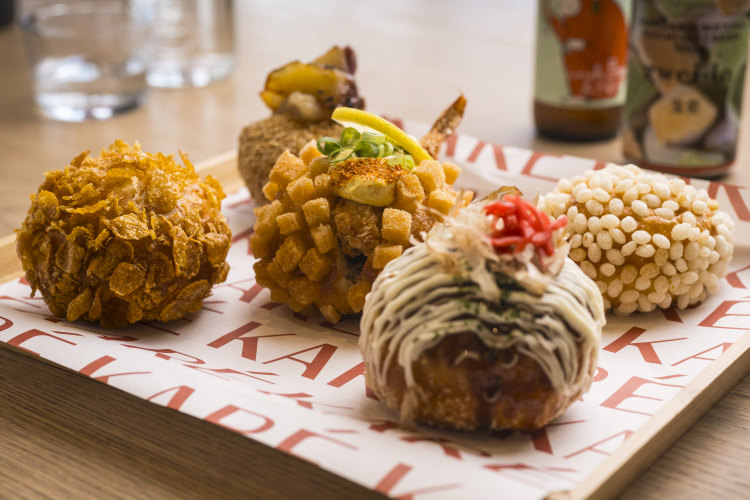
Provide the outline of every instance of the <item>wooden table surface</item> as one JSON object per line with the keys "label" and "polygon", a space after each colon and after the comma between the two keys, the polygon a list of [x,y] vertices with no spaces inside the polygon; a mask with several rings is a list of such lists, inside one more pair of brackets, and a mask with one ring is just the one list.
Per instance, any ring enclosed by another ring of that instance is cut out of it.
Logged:
{"label": "wooden table surface", "polygon": [[[358,53],[357,82],[370,110],[429,123],[460,91],[470,102],[460,131],[495,143],[564,153],[617,162],[622,160],[619,141],[573,145],[536,139],[531,114],[534,54],[535,1],[385,1],[373,2],[238,0],[235,4],[238,64],[232,77],[205,88],[185,90],[151,90],[143,107],[107,121],[70,124],[48,121],[35,112],[20,34],[15,26],[0,29],[0,237],[19,226],[29,205],[28,195],[36,190],[47,170],[62,168],[82,150],[97,151],[116,139],[139,140],[146,151],[187,152],[195,164],[236,148],[240,127],[269,114],[258,95],[268,71],[293,59],[310,60],[334,44],[351,44]],[[202,466],[222,459],[221,442],[229,447],[235,438],[219,428],[207,430],[206,439],[185,445],[180,429],[184,418],[157,407],[135,415],[124,394],[112,419],[94,403],[101,384],[45,366],[45,383],[65,383],[72,397],[51,400],[31,381],[27,394],[0,393],[0,497],[104,498],[227,497],[252,494],[252,473],[238,465],[239,458],[252,464],[251,449],[234,460],[224,459],[228,480],[201,474]],[[623,498],[703,497],[746,498],[750,492],[750,445],[750,376],[746,377],[623,493]],[[726,181],[750,186],[750,127],[743,127],[739,159]],[[5,377],[34,378],[34,373],[24,373],[16,353],[1,353],[0,390]],[[175,434],[168,436],[148,434],[150,420],[175,418]],[[128,452],[143,443],[152,444],[153,454],[136,459]],[[278,463],[265,466],[269,472],[285,465],[281,457]],[[314,491],[288,486],[289,494]],[[745,116],[750,117],[750,99],[745,100]]]}

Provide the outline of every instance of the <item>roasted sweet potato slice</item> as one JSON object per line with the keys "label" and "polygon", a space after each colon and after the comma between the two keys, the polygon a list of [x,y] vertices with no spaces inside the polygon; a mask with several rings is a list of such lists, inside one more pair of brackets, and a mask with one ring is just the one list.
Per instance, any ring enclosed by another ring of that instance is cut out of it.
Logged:
{"label": "roasted sweet potato slice", "polygon": [[287,97],[296,92],[313,96],[321,107],[329,112],[339,106],[362,107],[362,100],[358,97],[356,85],[352,75],[338,69],[322,67],[312,64],[307,64],[296,61],[284,66],[270,73],[267,78],[265,88],[261,93],[261,97],[272,110],[279,108]]}
{"label": "roasted sweet potato slice", "polygon": [[348,46],[342,48],[338,46],[334,46],[324,54],[313,60],[311,64],[323,67],[338,69],[350,74],[354,74],[356,70],[356,57],[353,49]]}

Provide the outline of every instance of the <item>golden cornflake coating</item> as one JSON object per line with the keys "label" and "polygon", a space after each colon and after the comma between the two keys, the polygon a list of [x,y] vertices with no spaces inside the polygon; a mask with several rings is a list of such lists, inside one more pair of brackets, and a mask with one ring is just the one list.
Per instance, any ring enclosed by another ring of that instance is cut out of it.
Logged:
{"label": "golden cornflake coating", "polygon": [[214,284],[225,280],[229,267],[225,260],[232,236],[220,209],[224,194],[218,181],[209,175],[204,182],[197,176],[186,155],[180,153],[185,166],[178,165],[170,155],[142,153],[139,143],[132,146],[117,140],[96,159],[83,152],[64,169],[50,172],[36,194],[22,227],[17,232],[17,252],[33,293],[40,290],[50,311],[71,321],[79,319],[100,323],[104,328],[117,328],[142,320],[168,321],[198,310]]}
{"label": "golden cornflake coating", "polygon": [[633,165],[623,166],[610,165],[599,171],[589,170],[574,178],[560,180],[556,189],[539,200],[539,207],[555,217],[565,213],[569,219],[567,231],[570,236],[571,257],[589,277],[595,280],[604,297],[605,308],[621,314],[667,308],[674,304],[682,309],[705,299],[706,295],[717,291],[720,279],[726,275],[733,252],[734,222],[703,189],[696,189],[678,178],[669,179],[660,174],[645,172]]}
{"label": "golden cornflake coating", "polygon": [[427,230],[455,205],[464,206],[471,198],[471,192],[461,198],[450,186],[461,170],[455,164],[424,160],[411,172],[389,164],[383,159],[367,158],[353,160],[351,171],[346,161],[332,165],[316,149],[314,141],[302,149],[299,157],[285,151],[277,160],[262,191],[271,203],[255,208],[256,220],[251,245],[257,261],[254,266],[257,282],[270,289],[272,300],[288,304],[296,312],[315,305],[329,322],[337,323],[342,315],[360,312],[373,281],[383,267],[410,246],[409,239]]}

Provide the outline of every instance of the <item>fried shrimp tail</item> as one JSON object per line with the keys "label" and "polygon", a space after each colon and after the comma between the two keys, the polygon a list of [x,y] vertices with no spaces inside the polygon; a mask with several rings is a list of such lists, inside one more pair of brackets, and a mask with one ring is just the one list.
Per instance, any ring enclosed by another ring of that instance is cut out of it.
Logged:
{"label": "fried shrimp tail", "polygon": [[447,138],[455,132],[459,125],[463,117],[467,101],[462,93],[449,107],[445,109],[433,124],[429,132],[420,139],[420,143],[434,159],[438,157],[440,148]]}

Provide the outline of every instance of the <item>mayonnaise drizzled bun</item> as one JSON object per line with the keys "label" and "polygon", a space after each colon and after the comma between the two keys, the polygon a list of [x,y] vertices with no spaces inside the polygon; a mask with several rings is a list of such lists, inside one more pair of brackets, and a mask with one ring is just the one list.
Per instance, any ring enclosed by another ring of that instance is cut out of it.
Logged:
{"label": "mayonnaise drizzled bun", "polygon": [[399,410],[402,426],[420,422],[452,428],[537,429],[548,423],[590,388],[604,319],[602,296],[595,284],[567,257],[568,247],[561,234],[566,222],[565,215],[554,221],[517,195],[507,195],[499,201],[478,201],[431,230],[424,240],[387,265],[375,282],[362,311],[360,346],[364,354],[366,383],[389,407]]}

